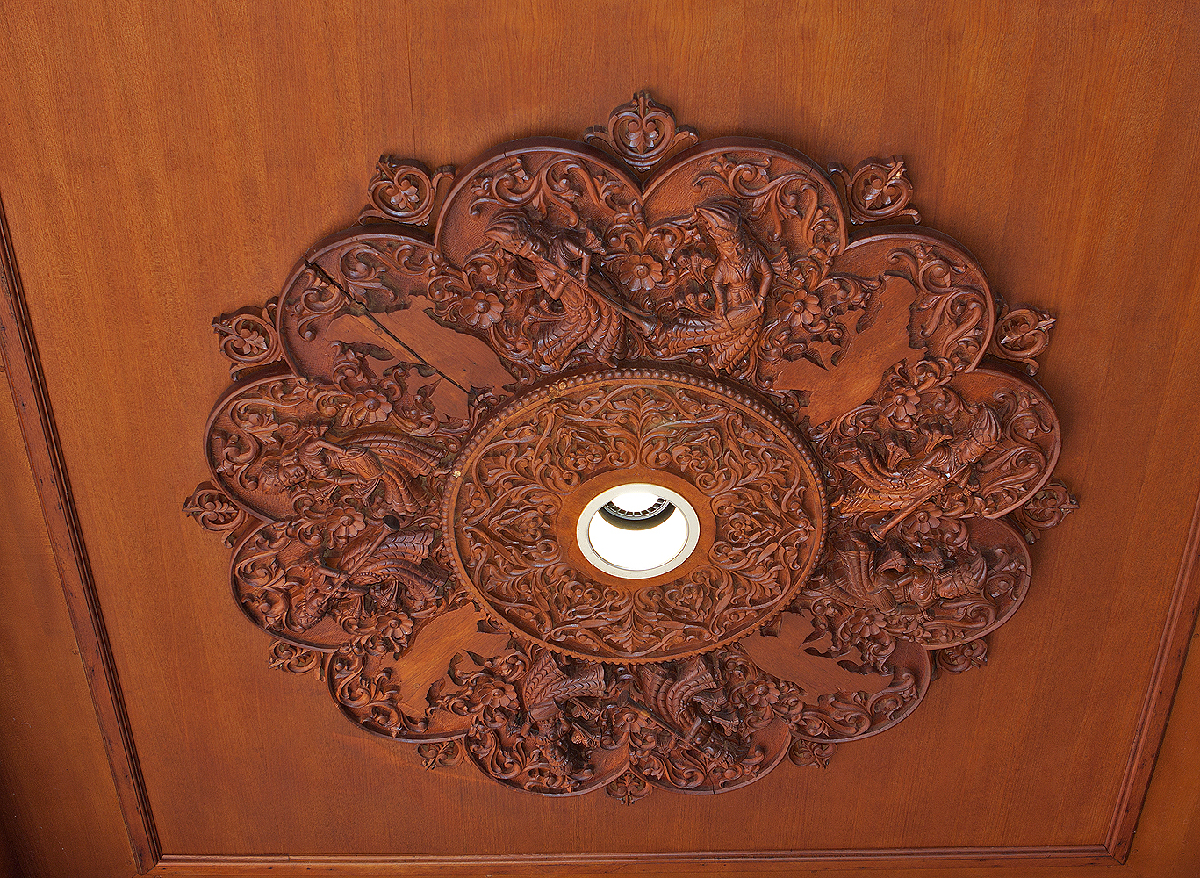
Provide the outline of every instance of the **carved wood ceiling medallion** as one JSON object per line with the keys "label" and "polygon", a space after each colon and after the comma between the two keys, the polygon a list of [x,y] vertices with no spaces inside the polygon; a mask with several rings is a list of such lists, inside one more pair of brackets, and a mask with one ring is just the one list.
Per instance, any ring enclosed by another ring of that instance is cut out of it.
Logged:
{"label": "carved wood ceiling medallion", "polygon": [[[956,673],[986,662],[987,636],[1017,610],[1031,582],[1028,542],[1076,506],[1065,486],[1049,480],[1060,450],[1059,426],[1047,395],[1031,381],[1054,319],[1033,307],[1010,309],[963,246],[920,225],[903,163],[896,158],[825,170],[786,146],[738,137],[704,141],[642,93],[578,142],[541,138],[506,144],[462,172],[384,156],[369,187],[371,202],[353,226],[312,247],[276,298],[214,320],[235,380],[210,417],[205,450],[213,476],[186,501],[185,510],[232,546],[232,591],[244,614],[273,637],[270,664],[297,673],[316,671],[343,712],[366,730],[415,744],[428,768],[468,759],[500,783],[547,795],[606,791],[630,803],[655,788],[719,793],[751,783],[787,757],[799,765],[826,765],[835,744],[883,732],[913,711],[940,670]],[[634,530],[679,511],[687,546],[658,568],[602,564],[588,527],[595,516]],[[625,484],[660,489],[644,513],[604,502]]]}

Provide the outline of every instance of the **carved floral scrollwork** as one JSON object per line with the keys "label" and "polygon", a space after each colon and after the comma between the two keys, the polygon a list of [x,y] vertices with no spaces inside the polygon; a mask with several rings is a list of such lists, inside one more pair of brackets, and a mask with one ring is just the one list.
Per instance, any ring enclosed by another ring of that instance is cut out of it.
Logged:
{"label": "carved floral scrollwork", "polygon": [[908,216],[916,223],[920,222],[919,212],[908,206],[914,193],[901,157],[894,156],[887,160],[875,158],[864,160],[851,172],[841,165],[835,164],[830,167],[831,172],[841,178],[845,185],[852,223],[862,223],[889,220],[901,216]]}
{"label": "carved floral scrollwork", "polygon": [[[819,552],[823,529],[823,504],[820,478],[798,439],[782,422],[741,394],[710,381],[664,371],[626,370],[591,374],[560,382],[521,398],[480,431],[458,461],[447,496],[445,537],[462,581],[489,610],[518,633],[563,652],[609,661],[661,660],[715,647],[754,627],[774,612],[802,582]],[[575,515],[597,478],[634,469],[655,473],[711,509],[713,537],[699,563],[682,568],[677,576],[624,584],[599,575],[564,538],[558,521]],[[509,549],[514,544],[531,547],[518,555]]]}
{"label": "carved floral scrollwork", "polygon": [[432,174],[423,163],[388,155],[380,156],[375,175],[367,185],[372,204],[360,213],[360,222],[375,219],[388,219],[419,226],[427,225],[439,201],[439,188],[443,182],[453,180],[454,168],[450,166],[440,168]]}
{"label": "carved floral scrollwork", "polygon": [[276,326],[277,319],[278,297],[272,297],[262,308],[246,307],[213,319],[213,329],[220,337],[221,352],[231,360],[231,375],[236,379],[248,370],[277,362],[283,358],[279,335]]}
{"label": "carved floral scrollwork", "polygon": [[630,102],[615,108],[612,112],[607,126],[598,126],[587,129],[585,139],[588,143],[603,145],[639,172],[648,172],[672,154],[697,142],[698,137],[693,127],[677,126],[674,115],[670,109],[654,102],[647,92],[638,92]]}
{"label": "carved floral scrollwork", "polygon": [[[422,766],[442,769],[465,761],[503,785],[551,796],[602,790],[629,804],[657,789],[708,794],[746,787],[787,759],[797,766],[826,766],[836,745],[882,733],[917,709],[932,680],[986,664],[989,637],[1019,608],[1033,580],[1029,543],[1078,505],[1062,483],[1051,480],[1062,438],[1049,396],[998,360],[1035,370],[1054,319],[1035,307],[1010,310],[966,249],[932,230],[904,225],[851,235],[848,226],[916,215],[903,162],[869,159],[835,181],[810,159],[777,144],[737,137],[704,142],[643,93],[585,136],[608,151],[546,138],[508,144],[457,174],[403,158],[382,157],[360,221],[309,249],[274,300],[214,320],[236,381],[212,412],[204,445],[210,476],[185,502],[184,511],[233,547],[229,581],[241,612],[270,636],[269,666],[320,678],[343,715],[368,732],[414,745]],[[600,569],[582,549],[577,526],[585,505],[605,490],[633,482],[661,485],[691,505],[700,535],[673,569],[638,580]]]}
{"label": "carved floral scrollwork", "polygon": [[194,518],[200,526],[209,531],[225,535],[225,545],[232,546],[238,539],[238,534],[250,519],[245,510],[237,505],[225,492],[209,481],[201,483],[185,501],[183,509],[184,513]]}
{"label": "carved floral scrollwork", "polygon": [[1046,312],[1035,308],[1023,308],[1011,310],[1004,304],[997,319],[996,326],[988,348],[989,353],[1000,358],[1024,364],[1029,375],[1035,375],[1038,369],[1036,358],[1049,347],[1049,333],[1055,322],[1054,318]]}
{"label": "carved floral scrollwork", "polygon": [[987,664],[988,650],[988,643],[986,638],[981,638],[938,650],[933,653],[936,658],[937,668],[952,673],[962,673],[973,668],[983,667]]}
{"label": "carved floral scrollwork", "polygon": [[1014,510],[1009,516],[1021,530],[1029,543],[1036,542],[1038,531],[1057,526],[1072,511],[1079,507],[1075,498],[1061,482],[1049,481],[1025,503]]}

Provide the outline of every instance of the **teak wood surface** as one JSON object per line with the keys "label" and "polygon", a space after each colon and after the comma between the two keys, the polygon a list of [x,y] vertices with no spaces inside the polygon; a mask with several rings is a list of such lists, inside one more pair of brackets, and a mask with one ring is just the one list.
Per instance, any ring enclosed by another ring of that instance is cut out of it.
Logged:
{"label": "teak wood surface", "polygon": [[[14,276],[6,275],[0,337],[15,406],[2,403],[1,784],[5,805],[0,863],[10,875],[267,874],[722,872],[877,870],[886,875],[1193,875],[1200,867],[1200,663],[1182,665],[1200,593],[1196,515],[1199,486],[1200,180],[1193,170],[1200,151],[1200,10],[1177,2],[1115,10],[1106,4],[728,4],[423,3],[385,7],[349,3],[87,4],[69,0],[7,8],[0,65],[0,186],[28,316],[20,325]],[[356,730],[309,680],[268,669],[261,637],[229,600],[226,549],[183,517],[179,502],[206,473],[197,445],[211,404],[229,380],[209,327],[212,316],[276,294],[309,243],[353,220],[381,152],[458,166],[501,142],[538,133],[577,137],[642,87],[704,134],[771,136],[824,163],[903,154],[924,221],[967,245],[1005,297],[1058,315],[1041,373],[1067,437],[1056,472],[1080,498],[1080,509],[1031,548],[1036,576],[1022,610],[992,638],[989,664],[942,687],[890,733],[841,748],[829,768],[782,771],[723,796],[655,796],[629,807],[602,796],[556,801],[505,790],[465,766],[425,772],[414,752]],[[45,381],[29,370],[31,328]]]}

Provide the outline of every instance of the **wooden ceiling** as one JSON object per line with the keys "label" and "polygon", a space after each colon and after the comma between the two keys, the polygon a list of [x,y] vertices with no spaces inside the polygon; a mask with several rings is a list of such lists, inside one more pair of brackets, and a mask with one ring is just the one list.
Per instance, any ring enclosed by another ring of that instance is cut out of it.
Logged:
{"label": "wooden ceiling", "polygon": [[[501,873],[875,871],[890,875],[1103,875],[1182,876],[1200,873],[1200,655],[1183,665],[1200,590],[1196,507],[1200,486],[1200,174],[1200,10],[1174,1],[1125,9],[1090,3],[769,4],[649,3],[89,3],[67,0],[8,11],[0,56],[0,184],[28,315],[10,273],[0,323],[13,402],[2,402],[0,788],[8,875],[129,876],[140,865],[162,875]],[[347,724],[312,681],[268,669],[263,634],[247,624],[228,593],[228,551],[182,516],[181,501],[206,474],[200,442],[209,408],[229,378],[209,326],[212,316],[273,296],[309,243],[354,220],[381,152],[459,166],[498,142],[540,133],[576,137],[643,87],[704,135],[749,134],[783,141],[823,163],[905,155],[924,221],[969,246],[1008,301],[1039,306],[1059,317],[1040,376],[1062,420],[1063,452],[1056,474],[1078,495],[1081,508],[1032,547],[1034,581],[1022,610],[994,636],[989,665],[933,690],[920,710],[888,734],[842,747],[827,770],[784,767],[751,788],[713,797],[658,795],[629,807],[599,795],[557,802],[504,789],[465,767],[429,773],[412,752]],[[30,372],[31,328],[43,373]]]}

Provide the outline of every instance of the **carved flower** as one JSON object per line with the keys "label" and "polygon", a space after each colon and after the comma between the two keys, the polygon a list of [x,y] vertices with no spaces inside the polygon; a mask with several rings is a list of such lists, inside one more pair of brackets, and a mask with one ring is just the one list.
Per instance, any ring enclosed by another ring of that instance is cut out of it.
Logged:
{"label": "carved flower", "polygon": [[740,698],[749,706],[760,709],[770,708],[778,701],[780,694],[779,688],[774,682],[767,678],[761,678],[745,684],[739,691]]}
{"label": "carved flower", "polygon": [[928,535],[936,532],[939,528],[941,521],[938,508],[922,508],[912,515],[912,527],[919,533],[923,535]]}
{"label": "carved flower", "polygon": [[884,414],[894,425],[901,428],[910,426],[917,413],[920,399],[919,395],[913,387],[902,387],[891,394],[884,402],[881,407]]}
{"label": "carved flower", "polygon": [[503,311],[503,307],[498,296],[485,290],[472,290],[468,298],[463,302],[462,309],[463,319],[471,326],[482,329],[486,329],[499,321]]}
{"label": "carved flower", "polygon": [[706,456],[694,445],[677,445],[671,451],[671,457],[678,466],[685,470],[700,471],[706,467]]}
{"label": "carved flower", "polygon": [[269,342],[262,332],[248,322],[243,322],[239,325],[237,333],[238,337],[233,343],[233,347],[241,356],[248,358],[265,353],[269,347]]}
{"label": "carved flower", "polygon": [[619,275],[621,282],[632,292],[652,290],[656,284],[662,281],[663,271],[661,264],[654,258],[648,255],[638,255],[626,261],[620,268]]}
{"label": "carved flower", "polygon": [[603,460],[603,451],[597,446],[592,444],[578,443],[566,450],[563,456],[563,462],[572,470],[579,472],[586,472],[598,466]]}
{"label": "carved flower", "polygon": [[814,293],[804,290],[800,290],[795,293],[781,299],[780,305],[785,311],[785,317],[793,332],[804,330],[812,330],[819,322],[824,314],[819,297]]}
{"label": "carved flower", "polygon": [[396,187],[394,199],[397,203],[402,204],[406,202],[409,207],[415,207],[419,202],[421,198],[419,189],[409,177],[404,177],[399,180]]}
{"label": "carved flower", "polygon": [[516,692],[513,686],[502,681],[484,677],[477,681],[472,689],[471,696],[472,702],[481,709],[493,710],[514,708],[517,704]]}
{"label": "carved flower", "polygon": [[883,631],[884,621],[881,615],[875,611],[861,610],[854,611],[846,621],[847,629],[856,640],[867,640]]}
{"label": "carved flower", "polygon": [[387,397],[375,390],[367,390],[355,394],[353,402],[348,407],[348,421],[357,426],[364,424],[373,424],[386,420],[393,410],[392,403]]}
{"label": "carved flower", "polygon": [[365,529],[365,520],[361,513],[351,508],[344,507],[334,511],[329,517],[330,532],[335,539],[341,541],[348,540],[357,535]]}
{"label": "carved flower", "polygon": [[743,512],[735,512],[724,520],[728,540],[732,543],[738,545],[744,545],[752,541],[757,530],[754,520],[747,514]]}

